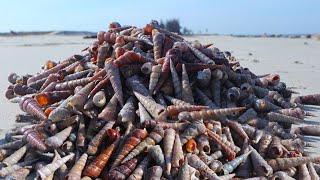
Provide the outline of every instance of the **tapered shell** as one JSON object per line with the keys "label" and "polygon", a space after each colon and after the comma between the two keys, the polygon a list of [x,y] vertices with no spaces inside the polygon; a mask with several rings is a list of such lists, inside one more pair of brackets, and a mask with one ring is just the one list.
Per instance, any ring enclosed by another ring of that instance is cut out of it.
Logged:
{"label": "tapered shell", "polygon": [[153,35],[153,42],[154,46],[153,47],[154,55],[156,60],[160,58],[161,58],[162,50],[165,39],[165,35],[162,33],[157,32],[156,34],[157,29],[152,31]]}
{"label": "tapered shell", "polygon": [[119,165],[129,152],[137,146],[141,141],[142,140],[148,135],[148,132],[146,130],[140,129],[135,129],[131,134],[131,135],[127,140],[120,152],[116,159],[114,161],[112,166],[115,167]]}
{"label": "tapered shell", "polygon": [[13,88],[15,94],[18,95],[23,95],[21,96],[28,94],[32,94],[37,92],[37,90],[35,89],[22,84],[15,84]]}
{"label": "tapered shell", "polygon": [[140,63],[145,63],[146,61],[146,59],[141,56],[143,55],[133,52],[134,51],[129,51],[125,53],[124,54],[114,61],[114,64],[119,67],[127,64]]}
{"label": "tapered shell", "polygon": [[202,62],[208,64],[215,64],[215,62],[200,51],[197,49],[192,45],[188,43],[185,44],[191,49],[191,50],[198,59]]}
{"label": "tapered shell", "polygon": [[147,89],[142,82],[141,78],[139,76],[135,75],[131,77],[126,79],[126,83],[128,87],[134,91],[139,93],[145,96],[149,96],[149,93]]}
{"label": "tapered shell", "polygon": [[278,106],[274,105],[274,104],[267,101],[263,99],[259,99],[255,101],[254,105],[254,109],[259,112],[266,112],[275,110],[279,110],[282,109]]}
{"label": "tapered shell", "polygon": [[235,170],[239,165],[241,163],[245,161],[248,156],[251,152],[250,150],[249,152],[245,153],[240,156],[237,157],[231,161],[228,162],[223,165],[222,170],[223,174],[229,174]]}
{"label": "tapered shell", "polygon": [[237,112],[247,109],[244,107],[237,107],[233,108],[217,109],[215,109],[206,110],[187,112],[180,112],[178,116],[179,120],[184,120],[193,121],[202,119],[205,120],[220,117],[225,116],[231,114],[235,112]]}
{"label": "tapered shell", "polygon": [[186,157],[183,164],[182,165],[181,167],[180,165],[178,177],[177,178],[178,180],[182,180],[189,179],[190,177],[190,172],[188,166],[189,166],[188,162],[188,158]]}
{"label": "tapered shell", "polygon": [[20,148],[9,156],[2,161],[2,163],[6,165],[7,166],[9,166],[15,164],[20,161],[21,158],[23,157],[27,150],[29,146],[26,145]]}
{"label": "tapered shell", "polygon": [[135,158],[131,159],[131,160],[124,163],[120,166],[110,171],[106,179],[123,180],[125,180],[131,173],[135,168],[137,164],[137,159]]}
{"label": "tapered shell", "polygon": [[148,147],[148,155],[154,159],[157,164],[158,165],[164,169],[165,167],[165,158],[162,150],[160,146],[159,145],[155,145],[155,146]]}
{"label": "tapered shell", "polygon": [[116,94],[113,95],[115,96],[113,96],[105,107],[98,116],[98,118],[106,121],[115,121],[116,119],[116,109],[118,104],[118,100],[116,96]]}
{"label": "tapered shell", "polygon": [[177,73],[173,63],[171,59],[170,60],[170,68],[172,80],[174,88],[175,96],[177,99],[181,99],[182,97],[182,88],[181,83],[180,81]]}
{"label": "tapered shell", "polygon": [[37,176],[41,178],[41,179],[45,179],[47,177],[51,174],[53,173],[68,161],[72,158],[73,158],[74,154],[72,153],[58,160],[46,165],[46,166],[43,167],[38,170],[37,171]]}
{"label": "tapered shell", "polygon": [[15,140],[17,141],[8,142],[0,145],[0,149],[2,150],[3,149],[17,149],[21,147],[24,143],[23,140]]}
{"label": "tapered shell", "polygon": [[195,88],[197,96],[200,100],[202,103],[203,104],[207,106],[211,109],[219,109],[219,107],[206,95],[198,88]]}
{"label": "tapered shell", "polygon": [[[36,75],[28,79],[27,84],[27,85],[31,84],[31,83],[43,78],[44,78],[50,75],[50,74],[57,73],[60,69],[64,68],[70,64],[71,64],[71,61],[63,63],[61,63],[54,67],[50,69]],[[71,57],[70,59],[72,59]]]}
{"label": "tapered shell", "polygon": [[115,121],[109,121],[96,135],[90,142],[88,145],[87,154],[89,155],[93,155],[97,153],[98,149],[102,142],[105,138],[107,133],[106,133],[108,129],[111,129],[115,123]]}
{"label": "tapered shell", "polygon": [[184,156],[181,142],[180,138],[179,133],[175,133],[175,138],[173,147],[172,152],[172,156],[171,161],[172,163],[172,167],[177,168],[181,166],[184,161]]}
{"label": "tapered shell", "polygon": [[277,113],[283,114],[289,116],[296,117],[294,118],[304,119],[307,114],[308,113],[304,111],[300,108],[289,108],[287,109],[283,109],[275,111]]}
{"label": "tapered shell", "polygon": [[[130,96],[130,97],[127,101],[123,107],[120,111],[118,115],[120,118],[121,116],[121,121],[124,122],[132,122],[134,121],[136,116],[135,117],[136,102],[137,102],[134,96]],[[140,117],[141,119],[141,115],[140,113]],[[140,105],[139,108],[140,110]]]}
{"label": "tapered shell", "polygon": [[270,158],[277,158],[282,157],[283,153],[284,153],[283,150],[283,145],[282,147],[281,142],[279,138],[275,136],[271,138],[273,139],[272,140],[268,148],[268,154]]}
{"label": "tapered shell", "polygon": [[302,121],[301,119],[290,116],[288,116],[286,115],[273,112],[269,112],[267,115],[269,121],[273,121],[281,123],[298,124],[303,123],[303,119]]}
{"label": "tapered shell", "polygon": [[224,153],[228,160],[231,160],[235,158],[236,154],[233,150],[224,143],[221,140],[218,135],[212,132],[207,130],[208,137],[220,146],[222,148],[220,148],[223,153]]}
{"label": "tapered shell", "polygon": [[287,169],[291,167],[295,167],[306,163],[314,162],[318,162],[320,161],[320,157],[293,157],[289,158],[283,158],[271,159],[267,161],[270,166],[271,166],[274,171],[283,170]]}
{"label": "tapered shell", "polygon": [[77,180],[81,178],[82,170],[84,169],[88,156],[85,152],[80,158],[74,165],[65,178],[67,180]]}
{"label": "tapered shell", "polygon": [[83,150],[85,148],[86,142],[86,134],[85,125],[85,121],[83,117],[80,117],[78,130],[76,142],[76,147],[79,149]]}
{"label": "tapered shell", "polygon": [[21,110],[30,114],[33,115],[37,116],[39,118],[44,120],[47,119],[47,118],[44,112],[36,101],[30,97],[23,97],[20,102],[19,105]]}
{"label": "tapered shell", "polygon": [[15,151],[11,150],[0,149],[0,161],[1,161],[10,155]]}
{"label": "tapered shell", "polygon": [[149,89],[149,93],[152,94],[158,82],[160,76],[162,65],[160,64],[153,66],[152,69],[150,76]]}
{"label": "tapered shell", "polygon": [[254,168],[254,173],[258,176],[268,176],[272,174],[273,172],[274,171],[278,171],[272,167],[274,166],[270,166],[270,163],[267,163],[254,148],[253,149],[251,145],[250,147],[251,152],[252,151],[250,155],[252,164]]}
{"label": "tapered shell", "polygon": [[24,135],[23,140],[29,144],[33,147],[34,147],[40,150],[45,152],[48,151],[48,148],[46,144],[45,144],[43,140],[35,130],[31,129],[24,131]]}
{"label": "tapered shell", "polygon": [[85,168],[83,172],[84,175],[89,176],[95,178],[99,176],[102,170],[108,162],[112,154],[117,146],[119,142],[119,140],[117,140],[112,144],[105,150],[95,159],[87,166]]}
{"label": "tapered shell", "polygon": [[[237,169],[236,174],[238,177],[247,178],[252,176],[252,172],[253,168],[252,169],[251,159],[249,155],[239,166]],[[244,143],[243,142],[242,152],[245,153],[249,152],[250,151],[249,149],[249,145],[250,145],[248,141]]]}
{"label": "tapered shell", "polygon": [[319,176],[316,171],[313,165],[313,163],[307,163],[307,167],[309,172],[309,174],[312,180],[319,180]]}
{"label": "tapered shell", "polygon": [[266,133],[267,134],[264,134],[259,142],[259,146],[258,151],[260,155],[264,158],[268,150],[268,148],[272,140],[272,136],[271,135]]}
{"label": "tapered shell", "polygon": [[165,119],[167,117],[168,113],[165,107],[161,106],[161,105],[156,103],[151,97],[147,96],[145,96],[139,93],[134,91],[134,94],[140,102],[153,117],[157,119]]}
{"label": "tapered shell", "polygon": [[145,173],[144,178],[146,179],[155,180],[159,180],[161,178],[163,170],[160,166],[153,166],[149,168],[148,168]]}
{"label": "tapered shell", "polygon": [[188,102],[186,103],[194,104],[194,100],[193,95],[190,84],[189,79],[185,65],[184,63],[182,66],[182,93],[181,91],[182,96],[181,96],[183,101]]}
{"label": "tapered shell", "polygon": [[23,169],[19,169],[11,173],[4,177],[4,180],[20,179],[24,179],[29,175],[30,171],[30,170],[26,168],[21,168]]}
{"label": "tapered shell", "polygon": [[303,164],[299,165],[299,177],[298,175],[299,179],[304,179],[302,180],[306,179],[310,179],[311,180],[311,178],[307,167],[306,164]]}
{"label": "tapered shell", "polygon": [[248,109],[248,110],[238,117],[238,120],[240,123],[244,123],[251,119],[255,118],[257,116],[257,112],[252,108]]}
{"label": "tapered shell", "polygon": [[69,99],[69,105],[70,105],[76,109],[82,109],[85,104],[87,100],[87,98],[89,94],[90,93],[94,86],[94,82],[92,82],[88,84],[79,91],[73,96]]}
{"label": "tapered shell", "polygon": [[175,135],[176,133],[174,129],[170,128],[169,128],[165,130],[164,137],[164,149],[166,165],[166,171],[169,175],[171,169],[172,153],[175,139]]}
{"label": "tapered shell", "polygon": [[174,105],[179,106],[193,106],[191,104],[181,100],[171,97],[172,96],[165,95],[164,97]]}
{"label": "tapered shell", "polygon": [[188,161],[189,165],[200,171],[199,172],[205,177],[206,177],[211,180],[216,180],[220,179],[216,174],[216,173],[209,168],[197,155],[193,154],[192,154],[188,156]]}
{"label": "tapered shell", "polygon": [[191,111],[197,111],[202,110],[208,108],[208,106],[202,106],[188,105],[182,106],[172,105],[167,107],[168,115],[169,116],[176,116],[181,112],[186,111],[190,112]]}
{"label": "tapered shell", "polygon": [[[54,89],[58,91],[63,90],[73,90],[78,86],[84,86],[89,83],[91,78],[89,77],[87,78],[85,78],[73,80],[59,83],[56,84]],[[46,90],[41,91],[43,92]]]}
{"label": "tapered shell", "polygon": [[164,131],[163,128],[160,127],[156,127],[152,132],[148,134],[148,136],[137,145],[127,156],[122,162],[125,162],[135,157],[141,153],[142,151],[146,150],[147,146],[150,145],[154,145],[159,143],[162,139],[164,135]]}
{"label": "tapered shell", "polygon": [[67,98],[71,95],[73,94],[73,92],[69,90],[65,90],[67,91],[60,91],[46,92],[40,93],[35,96],[35,99],[39,105],[43,106],[43,107],[48,105],[53,104]]}
{"label": "tapered shell", "polygon": [[295,102],[296,102],[307,105],[320,105],[320,94],[312,94],[314,95],[299,96],[296,100],[295,98]]}
{"label": "tapered shell", "polygon": [[180,134],[181,142],[183,146],[188,140],[189,140],[197,136],[198,135],[205,133],[206,129],[205,125],[203,123],[193,122],[195,123],[190,123],[186,128],[182,134]]}
{"label": "tapered shell", "polygon": [[127,179],[128,180],[139,180],[143,179],[144,172],[145,172],[151,161],[151,157],[147,155],[147,156],[144,157],[144,158],[132,173]]}
{"label": "tapered shell", "polygon": [[56,148],[60,147],[63,143],[68,137],[70,134],[72,130],[72,126],[68,127],[51,137],[50,137],[46,140],[46,144],[50,147],[52,148]]}

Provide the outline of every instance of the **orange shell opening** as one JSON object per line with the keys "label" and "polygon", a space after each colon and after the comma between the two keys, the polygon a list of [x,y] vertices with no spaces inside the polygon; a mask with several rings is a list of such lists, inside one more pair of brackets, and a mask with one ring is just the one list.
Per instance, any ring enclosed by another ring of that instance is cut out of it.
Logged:
{"label": "orange shell opening", "polygon": [[44,112],[47,117],[49,117],[50,113],[57,107],[50,107],[48,108],[47,108]]}
{"label": "orange shell opening", "polygon": [[152,28],[150,24],[147,24],[144,29],[145,29],[145,31],[149,34],[153,33],[152,32]]}
{"label": "orange shell opening", "polygon": [[116,28],[116,25],[112,23],[110,23],[109,26],[110,29]]}
{"label": "orange shell opening", "polygon": [[50,101],[48,96],[44,94],[37,94],[35,97],[35,99],[40,106],[44,106],[48,105]]}
{"label": "orange shell opening", "polygon": [[53,61],[49,60],[45,63],[47,64],[45,65],[47,70],[51,69],[52,68],[56,66],[54,65],[56,65]]}
{"label": "orange shell opening", "polygon": [[194,152],[196,150],[197,146],[197,144],[194,139],[190,139],[186,144],[186,151],[190,153]]}

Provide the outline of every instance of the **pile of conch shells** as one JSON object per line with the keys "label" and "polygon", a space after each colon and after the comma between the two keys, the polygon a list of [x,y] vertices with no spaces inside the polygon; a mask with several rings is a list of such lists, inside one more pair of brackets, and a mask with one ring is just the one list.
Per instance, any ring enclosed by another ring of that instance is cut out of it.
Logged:
{"label": "pile of conch shells", "polygon": [[14,73],[10,74],[8,78],[10,84],[5,95],[12,102],[19,103],[20,109],[27,113],[17,115],[17,122],[30,123],[5,133],[6,144],[0,145],[0,156],[1,162],[0,177],[7,179],[22,179],[36,174],[38,179],[113,179],[117,180],[160,179],[207,179],[211,180],[244,178],[259,179],[319,179],[320,167],[320,156],[310,156],[303,149],[311,144],[303,141],[304,135],[320,136],[320,126],[291,126],[304,123],[304,117],[313,115],[303,109],[304,105],[320,105],[320,95],[301,96],[286,86],[277,74],[256,75],[248,69],[241,67],[238,61],[228,52],[222,52],[211,44],[202,44],[198,41],[188,42],[180,35],[161,29],[156,21],[152,21],[143,28],[131,26],[122,27],[118,22],[110,23],[108,32],[100,31],[97,35],[97,39],[80,53],[57,63],[53,61],[47,61],[38,74],[20,76]]}

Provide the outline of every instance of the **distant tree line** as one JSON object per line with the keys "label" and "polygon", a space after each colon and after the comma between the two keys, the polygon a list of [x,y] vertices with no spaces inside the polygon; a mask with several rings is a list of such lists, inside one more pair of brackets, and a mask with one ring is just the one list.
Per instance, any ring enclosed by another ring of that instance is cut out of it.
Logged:
{"label": "distant tree line", "polygon": [[162,19],[161,21],[160,19],[159,26],[162,28],[172,32],[175,32],[181,35],[181,34],[184,35],[188,35],[193,34],[192,30],[188,29],[189,28],[183,27],[181,26],[180,23],[179,19],[175,19],[174,17],[174,19],[170,19],[165,21],[165,23]]}

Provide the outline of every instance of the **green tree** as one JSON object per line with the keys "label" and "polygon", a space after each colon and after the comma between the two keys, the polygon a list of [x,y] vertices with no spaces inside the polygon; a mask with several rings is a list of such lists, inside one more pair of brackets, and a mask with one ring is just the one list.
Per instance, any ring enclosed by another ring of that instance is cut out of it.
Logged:
{"label": "green tree", "polygon": [[165,29],[165,25],[162,19],[161,19],[159,24],[159,28],[160,27],[164,29]]}
{"label": "green tree", "polygon": [[180,30],[181,28],[180,23],[178,19],[170,19],[172,20],[167,20],[165,25],[165,29],[172,32],[177,32],[175,33],[181,34]]}

